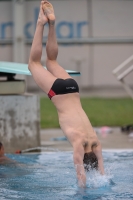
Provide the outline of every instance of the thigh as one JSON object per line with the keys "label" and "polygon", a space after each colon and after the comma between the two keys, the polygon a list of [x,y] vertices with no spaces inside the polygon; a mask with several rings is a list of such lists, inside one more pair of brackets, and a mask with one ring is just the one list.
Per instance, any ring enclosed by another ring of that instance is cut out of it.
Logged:
{"label": "thigh", "polygon": [[39,63],[32,63],[32,66],[30,67],[30,71],[34,79],[37,84],[44,92],[48,94],[48,93],[52,86],[54,82],[57,78],[50,73],[49,71],[42,67],[43,66]]}
{"label": "thigh", "polygon": [[58,78],[67,79],[68,78],[72,78],[58,63],[55,59],[55,61],[49,60],[46,61],[46,66],[48,70],[51,74],[54,74],[52,75]]}

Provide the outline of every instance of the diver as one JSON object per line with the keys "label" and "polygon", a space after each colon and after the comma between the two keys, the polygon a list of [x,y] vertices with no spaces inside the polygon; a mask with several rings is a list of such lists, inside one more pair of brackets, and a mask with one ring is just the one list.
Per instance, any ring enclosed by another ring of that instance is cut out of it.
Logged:
{"label": "diver", "polygon": [[[96,133],[93,128],[86,114],[83,109],[80,101],[79,88],[77,82],[58,64],[57,60],[58,50],[58,46],[56,38],[55,27],[55,18],[54,9],[51,3],[46,0],[41,1],[39,14],[36,26],[36,28],[31,48],[28,67],[34,79],[37,84],[48,96],[56,107],[59,119],[59,124],[65,135],[73,147],[73,159],[77,175],[77,178],[79,186],[84,187],[86,186],[86,175],[85,171],[90,170],[90,167],[99,170],[101,174],[104,174],[104,170],[102,152],[102,148],[100,142],[97,137]],[[47,70],[41,66],[42,47],[43,33],[45,26],[46,22],[49,26],[48,36],[46,45],[46,49],[47,57],[46,64]]]}
{"label": "diver", "polygon": [[12,164],[10,163],[14,164],[17,163],[13,160],[12,160],[9,158],[5,156],[4,146],[3,145],[1,141],[0,144],[0,164],[10,164],[8,163]]}

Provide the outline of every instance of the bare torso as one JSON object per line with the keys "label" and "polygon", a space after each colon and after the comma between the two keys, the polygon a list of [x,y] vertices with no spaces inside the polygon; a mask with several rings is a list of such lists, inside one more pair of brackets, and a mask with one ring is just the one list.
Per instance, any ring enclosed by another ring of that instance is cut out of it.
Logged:
{"label": "bare torso", "polygon": [[72,145],[78,140],[80,140],[85,148],[85,152],[90,152],[93,145],[97,144],[98,143],[98,139],[94,130],[93,129],[87,116],[82,108],[82,105],[81,105],[79,93],[68,93],[70,94],[58,95],[54,96],[52,99],[52,101],[57,109],[58,114],[59,118],[59,123],[64,133],[65,134]]}

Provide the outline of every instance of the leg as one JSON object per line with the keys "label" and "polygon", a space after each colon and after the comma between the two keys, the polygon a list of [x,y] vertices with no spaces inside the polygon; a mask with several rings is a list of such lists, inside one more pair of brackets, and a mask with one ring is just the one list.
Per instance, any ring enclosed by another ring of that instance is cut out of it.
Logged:
{"label": "leg", "polygon": [[44,26],[47,22],[48,21],[46,16],[44,14],[43,9],[42,7],[44,2],[41,2],[39,17],[37,23],[36,29],[33,41],[31,49],[29,61],[29,65],[28,67],[31,72],[32,75],[37,84],[44,92],[48,93],[53,83],[56,79],[51,73],[42,67],[41,62],[42,48],[42,44],[43,32]]}
{"label": "leg", "polygon": [[44,1],[44,7],[43,5],[44,12],[46,15],[48,19],[49,25],[49,29],[48,38],[46,46],[46,50],[47,56],[46,66],[49,72],[50,72],[56,77],[65,79],[67,78],[71,78],[71,76],[57,63],[56,58],[57,60],[58,50],[58,46],[56,38],[55,27],[55,18],[53,6],[47,1]]}

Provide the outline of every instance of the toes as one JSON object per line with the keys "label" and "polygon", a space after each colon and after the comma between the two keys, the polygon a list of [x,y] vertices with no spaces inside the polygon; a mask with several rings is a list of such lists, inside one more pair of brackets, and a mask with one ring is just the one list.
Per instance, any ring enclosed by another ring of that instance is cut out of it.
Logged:
{"label": "toes", "polygon": [[44,3],[45,4],[52,6],[51,2],[50,4],[47,0],[45,0]]}

